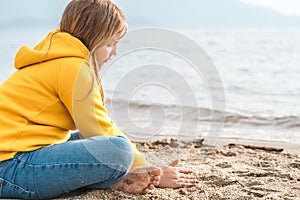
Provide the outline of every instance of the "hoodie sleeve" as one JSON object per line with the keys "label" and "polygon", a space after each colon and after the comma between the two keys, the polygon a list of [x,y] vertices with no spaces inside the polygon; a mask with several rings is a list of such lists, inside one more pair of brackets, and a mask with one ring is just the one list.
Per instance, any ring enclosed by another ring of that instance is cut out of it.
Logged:
{"label": "hoodie sleeve", "polygon": [[[72,77],[65,77],[66,74],[70,74],[70,68],[63,65],[61,70],[60,85],[60,94],[62,100],[71,114],[77,127],[80,131],[83,137],[86,138],[102,135],[107,136],[121,136],[125,137],[130,141],[127,137],[115,124],[108,116],[107,110],[103,105],[102,98],[100,94],[100,87],[95,85],[93,75],[87,65],[83,64],[77,71],[76,76]],[[133,143],[131,142],[134,153],[134,161],[131,170],[139,166],[150,166],[151,164],[145,159],[144,155],[139,152],[136,147]],[[70,80],[74,80],[73,85]],[[70,88],[73,88],[73,91],[70,91]]]}

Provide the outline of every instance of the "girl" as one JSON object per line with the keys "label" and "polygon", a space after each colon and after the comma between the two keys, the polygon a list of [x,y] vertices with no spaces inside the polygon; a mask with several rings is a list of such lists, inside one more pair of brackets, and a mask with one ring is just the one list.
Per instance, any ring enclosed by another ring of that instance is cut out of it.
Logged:
{"label": "girl", "polygon": [[[0,85],[0,198],[16,198],[39,199],[51,198],[79,188],[93,188],[97,189],[108,188],[116,189],[131,193],[147,193],[156,186],[174,188],[194,184],[195,178],[187,174],[192,171],[176,167],[178,160],[162,168],[153,167],[110,119],[104,106],[103,92],[98,74],[99,70],[104,63],[117,53],[117,44],[127,31],[127,25],[123,12],[111,0],[74,0],[69,3],[64,12],[61,20],[59,29],[52,31],[39,43],[33,49],[25,46],[20,49],[15,58],[15,68],[18,70]],[[71,134],[70,130],[80,130]]]}

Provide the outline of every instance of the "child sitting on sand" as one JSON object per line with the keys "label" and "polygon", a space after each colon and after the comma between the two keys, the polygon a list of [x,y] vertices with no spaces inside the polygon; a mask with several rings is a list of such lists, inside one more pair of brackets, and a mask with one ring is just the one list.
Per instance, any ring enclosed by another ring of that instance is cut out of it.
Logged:
{"label": "child sitting on sand", "polygon": [[[18,70],[0,85],[0,198],[13,198],[40,199],[51,198],[81,188],[109,188],[121,190],[131,193],[147,193],[157,187],[165,187],[176,188],[192,184],[196,181],[189,170],[177,167],[178,160],[167,166],[160,168],[151,165],[110,119],[104,106],[103,92],[98,72],[103,64],[113,56],[117,54],[117,44],[127,31],[127,24],[123,13],[118,6],[109,0],[72,0],[65,9],[58,29],[51,32],[38,44],[33,49],[25,46],[20,49],[15,58],[15,68]],[[80,130],[71,134],[69,130]]]}

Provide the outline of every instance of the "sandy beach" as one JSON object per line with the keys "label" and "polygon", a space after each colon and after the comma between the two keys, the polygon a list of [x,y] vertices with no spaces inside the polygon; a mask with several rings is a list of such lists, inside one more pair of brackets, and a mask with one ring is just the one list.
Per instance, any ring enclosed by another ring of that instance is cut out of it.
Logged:
{"label": "sandy beach", "polygon": [[195,186],[176,189],[163,189],[157,188],[149,194],[145,195],[135,195],[129,194],[119,191],[113,191],[109,189],[103,190],[78,190],[66,195],[56,198],[60,199],[159,199],[234,199],[300,199],[300,157],[293,153],[288,153],[285,149],[276,147],[244,144],[234,144],[218,145],[213,147],[205,145],[201,139],[192,141],[178,141],[174,139],[162,139],[162,140],[143,142],[136,142],[138,149],[142,151],[153,164],[162,165],[167,163],[177,158],[181,160],[180,165],[194,170],[194,174],[198,181]]}

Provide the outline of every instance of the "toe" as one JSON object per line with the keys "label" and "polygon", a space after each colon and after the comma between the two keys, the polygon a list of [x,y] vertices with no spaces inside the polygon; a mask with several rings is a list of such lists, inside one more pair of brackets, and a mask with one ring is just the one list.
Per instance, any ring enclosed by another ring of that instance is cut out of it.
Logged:
{"label": "toe", "polygon": [[154,186],[158,186],[159,185],[159,181],[154,181],[152,182]]}
{"label": "toe", "polygon": [[151,176],[160,176],[162,174],[162,170],[160,168],[156,167],[151,167],[149,173]]}
{"label": "toe", "polygon": [[147,194],[151,191],[147,188],[143,190],[142,194]]}
{"label": "toe", "polygon": [[155,188],[156,187],[152,184],[149,184],[149,186],[143,190],[142,194],[147,194],[151,192],[151,190],[154,190]]}
{"label": "toe", "polygon": [[154,190],[155,188],[156,187],[152,184],[150,184],[148,188],[150,190]]}
{"label": "toe", "polygon": [[158,186],[161,178],[160,176],[152,176],[151,181],[154,185],[154,186]]}
{"label": "toe", "polygon": [[153,179],[153,181],[160,181],[160,176],[154,176]]}

